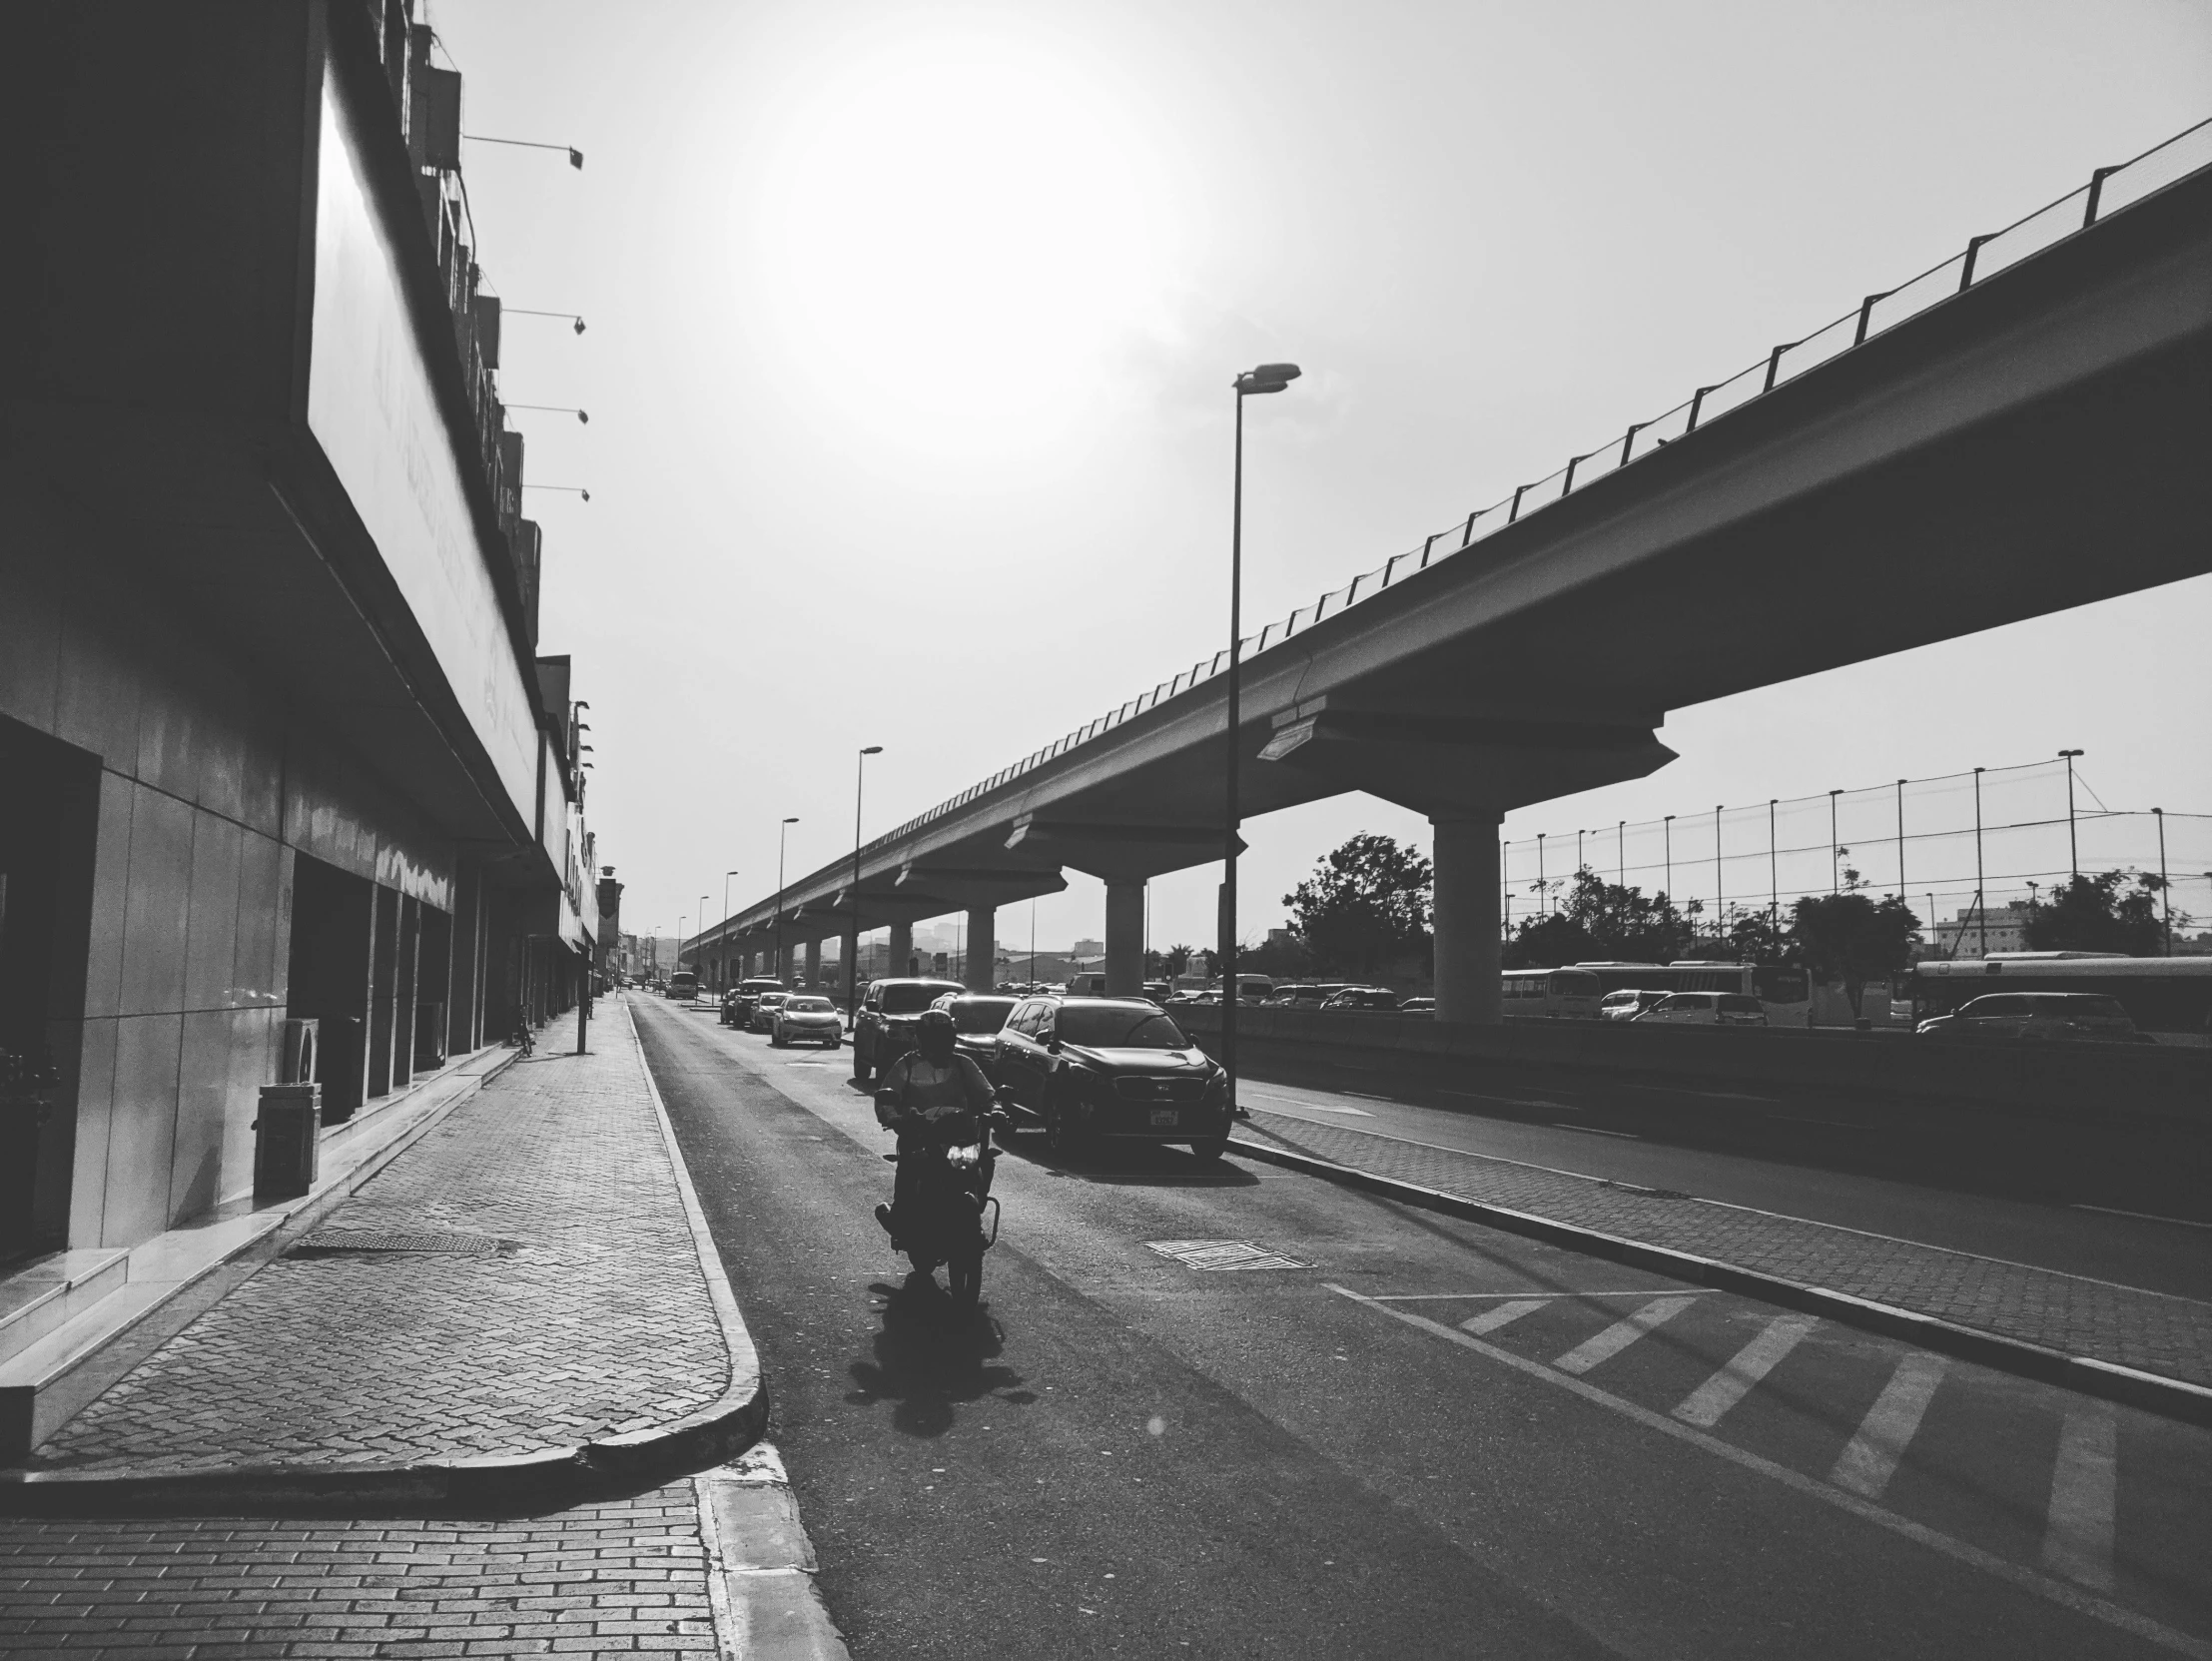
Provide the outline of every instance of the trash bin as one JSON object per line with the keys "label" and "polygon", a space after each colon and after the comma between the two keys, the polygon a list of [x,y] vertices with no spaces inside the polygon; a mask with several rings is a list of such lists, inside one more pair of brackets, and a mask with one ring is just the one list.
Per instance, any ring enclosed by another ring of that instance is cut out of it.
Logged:
{"label": "trash bin", "polygon": [[255,1194],[257,1202],[296,1197],[310,1193],[318,1176],[321,1086],[312,1083],[262,1086],[259,1113],[256,1121]]}

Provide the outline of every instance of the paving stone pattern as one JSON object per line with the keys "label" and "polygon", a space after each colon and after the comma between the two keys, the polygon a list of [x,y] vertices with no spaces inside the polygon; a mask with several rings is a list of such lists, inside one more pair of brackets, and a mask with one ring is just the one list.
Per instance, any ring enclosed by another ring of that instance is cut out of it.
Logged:
{"label": "paving stone pattern", "polygon": [[1254,1105],[1248,1130],[1308,1156],[1489,1204],[1895,1306],[2081,1355],[2212,1386],[2212,1304],[1692,1198],[1665,1198],[1629,1187],[1269,1112]]}
{"label": "paving stone pattern", "polygon": [[410,1462],[424,1457],[526,1453],[671,1422],[714,1402],[729,1382],[728,1354],[653,1110],[631,1022],[616,1012],[592,1027],[593,1056],[544,1055],[513,1065],[324,1222],[323,1230],[494,1236],[512,1246],[494,1255],[348,1253],[278,1258],[174,1338],[35,1451],[36,1466],[193,1471],[245,1462],[314,1465]]}
{"label": "paving stone pattern", "polygon": [[284,1656],[328,1658],[647,1653],[707,1660],[716,1655],[695,1489],[686,1481],[621,1501],[582,1506],[551,1517],[495,1520],[252,1520],[239,1518],[75,1521],[0,1521],[0,1652],[15,1661],[46,1656],[134,1658]]}

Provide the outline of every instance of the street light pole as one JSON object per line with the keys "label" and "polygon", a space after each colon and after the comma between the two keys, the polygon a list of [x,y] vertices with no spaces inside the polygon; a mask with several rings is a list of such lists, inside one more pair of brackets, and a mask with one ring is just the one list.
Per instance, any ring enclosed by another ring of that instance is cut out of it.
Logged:
{"label": "street light pole", "polygon": [[785,873],[785,844],[789,824],[799,822],[796,816],[783,819],[779,828],[779,852],[775,926],[775,956],[776,978],[780,984],[788,984],[784,957],[782,909]]}
{"label": "street light pole", "polygon": [[1981,956],[1987,960],[1987,928],[1980,786],[1983,767],[1977,766],[1972,769],[1974,809],[1976,868],[1975,908],[1978,922]]}
{"label": "street light pole", "polygon": [[854,849],[851,896],[854,918],[851,955],[847,965],[847,1014],[850,1019],[857,1008],[857,968],[860,934],[860,895],[862,844],[862,811],[865,761],[868,756],[882,753],[882,745],[860,747],[856,757],[855,845]]}
{"label": "street light pole", "polygon": [[1831,789],[1829,793],[1831,801],[1832,833],[1832,895],[1840,892],[1840,842],[1838,812],[1838,800],[1842,789]]}
{"label": "street light pole", "polygon": [[1241,522],[1243,404],[1247,397],[1280,392],[1302,372],[1294,364],[1265,364],[1238,375],[1232,384],[1235,396],[1234,450],[1232,494],[1232,546],[1227,665],[1223,847],[1224,871],[1217,924],[1223,978],[1221,1052],[1230,1112],[1237,1114],[1237,983],[1236,979],[1237,859],[1239,841]]}
{"label": "street light pole", "polygon": [[1671,905],[1672,877],[1671,844],[1671,824],[1676,815],[1668,814],[1663,819],[1664,856],[1665,862],[1666,890]]}
{"label": "street light pole", "polygon": [[705,908],[711,896],[702,895],[700,901],[701,909],[699,915],[701,926],[700,937],[695,949],[695,981],[694,998],[696,995],[698,982],[706,980],[705,937],[704,916]]}
{"label": "street light pole", "polygon": [[2074,780],[2074,758],[2081,756],[2085,751],[2077,748],[2059,750],[2058,756],[2067,762],[2069,846],[2071,875],[2077,881],[2080,875],[2076,831]]}
{"label": "street light pole", "polygon": [[2159,863],[2161,898],[2163,903],[2165,955],[2170,959],[2173,955],[2170,889],[2167,876],[2167,861],[2162,807],[2153,807],[2151,811],[2156,821],[2159,847]]}

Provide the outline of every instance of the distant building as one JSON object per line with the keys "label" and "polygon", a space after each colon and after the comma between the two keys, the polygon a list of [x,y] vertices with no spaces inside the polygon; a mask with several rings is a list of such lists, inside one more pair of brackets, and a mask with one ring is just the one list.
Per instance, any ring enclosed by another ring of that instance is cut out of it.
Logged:
{"label": "distant building", "polygon": [[1968,906],[1927,931],[1917,956],[1940,958],[1978,958],[1987,954],[2027,950],[2025,932],[2032,910],[2026,901],[2014,901],[1989,908],[1985,921],[1978,909]]}
{"label": "distant building", "polygon": [[1070,949],[1069,956],[1079,959],[1103,958],[1106,954],[1106,947],[1103,941],[1095,939],[1078,939]]}

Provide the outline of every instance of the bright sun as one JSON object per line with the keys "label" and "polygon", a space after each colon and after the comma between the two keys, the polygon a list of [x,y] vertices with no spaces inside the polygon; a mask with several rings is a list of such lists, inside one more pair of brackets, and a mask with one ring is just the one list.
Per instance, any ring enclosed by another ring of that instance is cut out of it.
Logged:
{"label": "bright sun", "polygon": [[778,333],[801,358],[820,398],[880,440],[940,462],[999,463],[1043,450],[1068,429],[1107,352],[1145,317],[1163,284],[1177,214],[1167,172],[1142,138],[1142,124],[1072,60],[1021,43],[1000,41],[885,52],[812,87],[775,147],[759,246],[746,254],[769,276]]}

